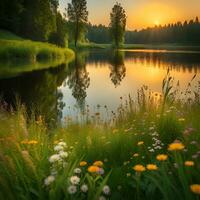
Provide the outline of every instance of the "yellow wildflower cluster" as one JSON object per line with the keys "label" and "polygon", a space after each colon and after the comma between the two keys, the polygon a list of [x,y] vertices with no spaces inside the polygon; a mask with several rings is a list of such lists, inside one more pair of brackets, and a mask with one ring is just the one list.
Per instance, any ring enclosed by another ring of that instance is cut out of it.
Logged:
{"label": "yellow wildflower cluster", "polygon": [[158,169],[157,165],[153,164],[149,164],[145,167],[149,170],[152,171],[158,170]]}
{"label": "yellow wildflower cluster", "polygon": [[185,166],[190,166],[188,167],[194,166],[194,162],[192,161],[185,161],[185,164],[184,162]]}
{"label": "yellow wildflower cluster", "polygon": [[95,161],[93,164],[94,166],[101,167],[103,166],[103,162],[101,161]]}
{"label": "yellow wildflower cluster", "polygon": [[33,145],[38,144],[38,141],[36,140],[25,140],[21,141],[21,144],[26,144]]}
{"label": "yellow wildflower cluster", "polygon": [[82,167],[86,166],[87,164],[87,162],[85,161],[81,161],[79,165]]}
{"label": "yellow wildflower cluster", "polygon": [[132,168],[137,172],[142,172],[146,170],[146,168],[142,165],[138,164],[140,165],[136,165]]}
{"label": "yellow wildflower cluster", "polygon": [[200,195],[200,184],[194,184],[190,186],[191,191],[196,194]]}
{"label": "yellow wildflower cluster", "polygon": [[88,172],[92,173],[96,173],[100,171],[100,168],[97,166],[91,165],[93,166],[88,167]]}
{"label": "yellow wildflower cluster", "polygon": [[171,151],[177,151],[182,150],[186,147],[181,143],[179,142],[177,143],[173,143],[169,145],[168,150]]}
{"label": "yellow wildflower cluster", "polygon": [[160,154],[156,156],[156,159],[159,161],[164,161],[168,159],[168,155],[164,154]]}

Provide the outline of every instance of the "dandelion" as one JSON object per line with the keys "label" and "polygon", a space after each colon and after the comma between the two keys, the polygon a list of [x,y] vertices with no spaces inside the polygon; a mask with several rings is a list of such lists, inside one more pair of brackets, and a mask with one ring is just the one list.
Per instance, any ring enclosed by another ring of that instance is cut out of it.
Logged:
{"label": "dandelion", "polygon": [[136,144],[139,146],[143,145],[145,143],[142,141],[140,141]]}
{"label": "dandelion", "polygon": [[142,165],[136,165],[132,168],[137,172],[142,172],[146,170],[144,166]]}
{"label": "dandelion", "polygon": [[87,165],[87,162],[85,161],[81,161],[79,165],[81,166],[79,167],[83,167]]}
{"label": "dandelion", "polygon": [[74,171],[75,174],[80,174],[81,173],[81,169],[79,168],[75,168]]}
{"label": "dandelion", "polygon": [[88,167],[88,172],[92,173],[96,173],[101,169],[97,166],[93,166],[95,165]]}
{"label": "dandelion", "polygon": [[60,161],[60,155],[59,154],[55,154],[53,155],[49,158],[49,162],[52,163],[59,161]]}
{"label": "dandelion", "polygon": [[110,187],[107,185],[105,185],[102,190],[105,195],[109,195],[110,193]]}
{"label": "dandelion", "polygon": [[156,159],[159,161],[163,161],[167,160],[168,156],[169,155],[162,154],[160,154],[156,156]]}
{"label": "dandelion", "polygon": [[78,185],[80,181],[80,178],[77,176],[73,176],[70,178],[70,182],[74,185]]}
{"label": "dandelion", "polygon": [[194,184],[190,186],[191,191],[196,194],[200,195],[200,184]]}
{"label": "dandelion", "polygon": [[38,144],[38,141],[34,140],[30,140],[28,143],[28,144],[33,145]]}
{"label": "dandelion", "polygon": [[103,166],[103,162],[101,161],[95,161],[93,164],[94,166],[101,167]]}
{"label": "dandelion", "polygon": [[67,189],[69,194],[75,194],[77,191],[77,187],[74,185],[72,185],[67,188],[69,189]]}
{"label": "dandelion", "polygon": [[139,155],[140,154],[137,153],[133,154],[133,157],[138,157]]}
{"label": "dandelion", "polygon": [[148,164],[146,168],[151,171],[154,171],[158,169],[157,165],[153,164]]}
{"label": "dandelion", "polygon": [[190,166],[188,167],[194,166],[194,162],[192,161],[185,161],[185,164],[184,162],[185,166]]}
{"label": "dandelion", "polygon": [[88,190],[88,186],[85,184],[83,184],[80,189],[81,189],[82,192],[86,193]]}
{"label": "dandelion", "polygon": [[170,151],[174,151],[183,150],[185,147],[182,143],[178,142],[177,143],[173,143],[169,145],[168,150]]}
{"label": "dandelion", "polygon": [[47,186],[54,182],[55,181],[55,177],[51,175],[49,176],[44,180],[44,184]]}

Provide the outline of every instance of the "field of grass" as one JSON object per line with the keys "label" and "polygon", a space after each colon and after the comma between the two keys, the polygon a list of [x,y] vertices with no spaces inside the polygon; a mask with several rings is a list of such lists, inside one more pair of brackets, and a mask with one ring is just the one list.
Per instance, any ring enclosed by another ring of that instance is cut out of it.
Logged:
{"label": "field of grass", "polygon": [[66,59],[66,60],[72,57],[73,57],[73,51],[69,49],[65,48],[60,48],[54,45],[48,43],[29,41],[31,40],[25,40],[11,33],[4,31],[0,30],[0,60],[24,59],[28,60],[32,62],[39,61],[42,59]]}
{"label": "field of grass", "polygon": [[177,90],[173,90],[171,78],[168,74],[163,83],[163,94],[152,93],[149,97],[149,91],[147,87],[142,87],[138,94],[138,104],[130,98],[126,100],[121,99],[121,104],[117,112],[113,114],[110,122],[100,123],[101,113],[90,113],[90,107],[83,115],[86,123],[76,123],[67,117],[65,126],[51,130],[47,129],[42,116],[36,117],[27,117],[24,106],[18,106],[17,111],[9,111],[6,103],[1,102],[0,133],[0,198],[9,200],[18,199],[49,199],[53,200],[74,199],[102,200],[106,199],[117,200],[131,200],[136,199],[163,200],[197,200],[200,196],[200,164],[199,160],[200,154],[200,106],[199,89],[192,91],[188,88],[181,98]]}

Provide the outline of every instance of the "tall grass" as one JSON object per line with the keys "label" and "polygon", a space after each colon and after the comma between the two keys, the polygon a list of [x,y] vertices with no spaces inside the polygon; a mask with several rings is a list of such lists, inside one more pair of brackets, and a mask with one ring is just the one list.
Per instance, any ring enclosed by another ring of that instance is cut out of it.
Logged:
{"label": "tall grass", "polygon": [[[1,103],[0,134],[0,175],[1,199],[96,199],[111,199],[115,200],[126,199],[164,199],[168,200],[179,199],[199,199],[200,187],[193,184],[200,184],[200,166],[199,162],[200,150],[200,139],[199,130],[200,108],[199,99],[196,97],[189,101],[178,96],[176,90],[173,86],[168,93],[170,97],[165,95],[167,90],[163,90],[163,94],[149,93],[147,86],[138,91],[138,103],[134,102],[130,96],[128,100],[123,100],[118,110],[113,116],[112,123],[100,123],[101,113],[90,116],[85,116],[87,119],[86,123],[77,123],[67,120],[67,126],[59,127],[51,131],[47,129],[42,117],[34,118],[27,117],[24,106],[19,106],[18,110],[8,112],[7,104]],[[166,89],[166,83],[170,76],[169,73],[162,85]],[[49,162],[61,157],[54,157],[63,154],[67,157]],[[88,190],[83,190],[82,185],[87,186]],[[89,166],[93,166],[93,172]],[[194,94],[198,91],[192,91]]]}

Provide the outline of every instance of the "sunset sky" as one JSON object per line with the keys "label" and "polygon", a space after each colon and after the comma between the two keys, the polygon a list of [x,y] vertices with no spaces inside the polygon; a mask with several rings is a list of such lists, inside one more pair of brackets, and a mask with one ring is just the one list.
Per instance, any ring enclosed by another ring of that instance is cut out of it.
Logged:
{"label": "sunset sky", "polygon": [[[147,27],[156,25],[169,23],[177,21],[182,21],[190,19],[200,15],[200,0],[118,0],[126,10],[128,18],[127,21],[127,29],[139,29]],[[109,25],[109,15],[110,11],[116,0],[88,0],[89,20],[92,24],[100,24]],[[72,0],[60,0],[60,6],[61,10],[64,10],[64,7],[67,7],[67,3]]]}

